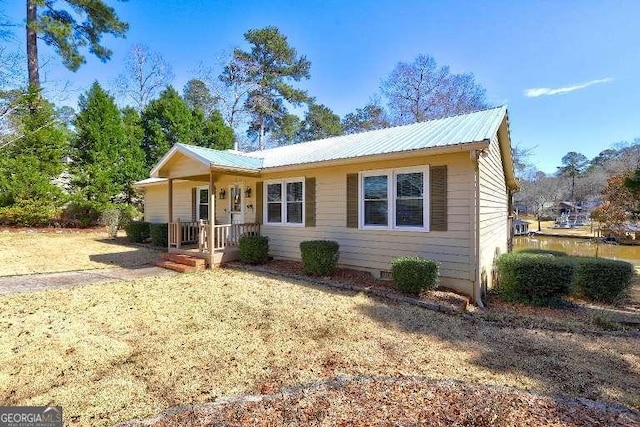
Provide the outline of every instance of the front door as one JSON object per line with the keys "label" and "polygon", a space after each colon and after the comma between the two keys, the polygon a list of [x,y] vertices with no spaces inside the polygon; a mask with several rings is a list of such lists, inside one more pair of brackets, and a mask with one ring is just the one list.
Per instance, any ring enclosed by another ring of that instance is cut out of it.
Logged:
{"label": "front door", "polygon": [[229,189],[229,204],[230,202],[229,210],[231,217],[231,224],[240,224],[244,223],[244,213],[243,200],[244,196],[243,191],[243,187],[240,183],[236,183],[231,185]]}

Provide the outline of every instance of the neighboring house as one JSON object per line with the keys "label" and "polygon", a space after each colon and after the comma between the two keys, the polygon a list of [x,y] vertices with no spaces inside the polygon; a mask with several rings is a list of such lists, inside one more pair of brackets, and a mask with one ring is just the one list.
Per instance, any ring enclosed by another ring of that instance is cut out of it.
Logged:
{"label": "neighboring house", "polygon": [[529,232],[529,222],[523,220],[517,219],[516,219],[512,221],[512,226],[513,228],[512,233],[514,236],[527,235]]}
{"label": "neighboring house", "polygon": [[388,278],[393,258],[399,256],[420,256],[435,259],[440,263],[441,285],[467,294],[479,301],[484,289],[492,286],[494,259],[509,249],[511,224],[509,218],[511,194],[518,189],[512,162],[507,108],[501,107],[414,124],[324,139],[249,153],[214,150],[177,143],[153,168],[150,178],[135,184],[144,193],[146,222],[169,223],[169,251],[186,253],[205,258],[211,266],[234,257],[238,238],[244,233],[259,233],[269,237],[270,255],[283,259],[300,259],[300,241],[315,239],[336,240],[340,245],[340,266],[371,271],[375,276]]}

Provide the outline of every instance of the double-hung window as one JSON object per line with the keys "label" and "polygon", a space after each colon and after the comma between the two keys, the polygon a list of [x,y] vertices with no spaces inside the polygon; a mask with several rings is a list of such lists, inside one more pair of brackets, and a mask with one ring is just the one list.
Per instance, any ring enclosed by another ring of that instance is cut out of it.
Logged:
{"label": "double-hung window", "polygon": [[265,181],[265,214],[264,223],[268,225],[277,225],[304,226],[304,179],[301,178],[280,180]]}
{"label": "double-hung window", "polygon": [[401,229],[427,231],[428,227],[427,215],[428,211],[428,168],[423,167],[361,172],[360,176],[360,200],[361,206],[360,227],[364,229]]}
{"label": "double-hung window", "polygon": [[197,205],[196,220],[209,220],[209,187],[202,187],[197,189]]}

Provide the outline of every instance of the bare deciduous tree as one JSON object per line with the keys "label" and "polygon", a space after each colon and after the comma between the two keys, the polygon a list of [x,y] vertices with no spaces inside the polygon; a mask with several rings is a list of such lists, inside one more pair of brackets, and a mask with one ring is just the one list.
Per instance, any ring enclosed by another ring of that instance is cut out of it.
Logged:
{"label": "bare deciduous tree", "polygon": [[242,66],[232,53],[224,52],[219,55],[218,66],[214,68],[210,67],[201,66],[199,73],[201,79],[205,81],[214,99],[215,106],[221,113],[226,122],[234,131],[234,149],[238,150],[240,147],[241,138],[244,133],[241,129],[245,125],[248,118],[248,113],[245,103],[249,93],[255,89],[256,85],[249,80],[247,68]]}
{"label": "bare deciduous tree", "polygon": [[146,45],[136,44],[131,49],[125,63],[125,71],[118,76],[115,82],[116,92],[121,96],[133,102],[136,108],[140,111],[168,85],[173,81],[174,77],[171,65],[158,53],[151,51]]}
{"label": "bare deciduous tree", "polygon": [[386,80],[383,81],[380,88],[383,95],[387,98],[388,108],[392,119],[398,124],[414,123],[456,114],[466,113],[487,107],[485,89],[476,83],[473,74],[452,74],[448,66],[439,66],[433,57],[426,55],[420,55],[411,63],[399,62]]}
{"label": "bare deciduous tree", "polygon": [[558,177],[548,176],[539,170],[531,180],[522,181],[520,193],[518,194],[519,198],[529,205],[533,206],[538,222],[538,231],[542,231],[540,221],[545,212],[559,201],[562,195],[563,186],[561,181]]}

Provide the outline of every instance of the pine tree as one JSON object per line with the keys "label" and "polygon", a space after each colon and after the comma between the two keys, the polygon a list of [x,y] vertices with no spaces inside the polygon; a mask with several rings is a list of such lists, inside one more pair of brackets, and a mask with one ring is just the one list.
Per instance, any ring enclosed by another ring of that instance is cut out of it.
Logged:
{"label": "pine tree", "polygon": [[[103,61],[108,60],[111,56],[111,51],[100,43],[103,34],[111,34],[117,37],[123,37],[129,26],[119,19],[113,8],[108,6],[101,0],[68,0],[60,1],[64,6],[56,7],[57,0],[26,0],[27,9],[26,30],[29,85],[36,89],[40,88],[38,46],[38,40],[44,41],[47,45],[52,46],[60,56],[65,66],[74,72],[86,61],[80,50],[87,45],[90,52]],[[79,23],[78,17],[83,18]]]}
{"label": "pine tree", "polygon": [[286,102],[296,105],[308,101],[309,97],[305,91],[294,87],[288,82],[309,78],[310,63],[305,56],[298,56],[296,50],[289,45],[285,36],[281,34],[277,27],[267,27],[262,29],[250,30],[245,33],[245,38],[251,45],[251,50],[247,52],[239,49],[234,50],[234,61],[242,70],[241,74],[245,79],[245,83],[251,84],[254,88],[249,93],[244,106],[251,116],[249,135],[257,135],[258,149],[264,149],[265,134],[277,128],[278,119],[287,114]]}

